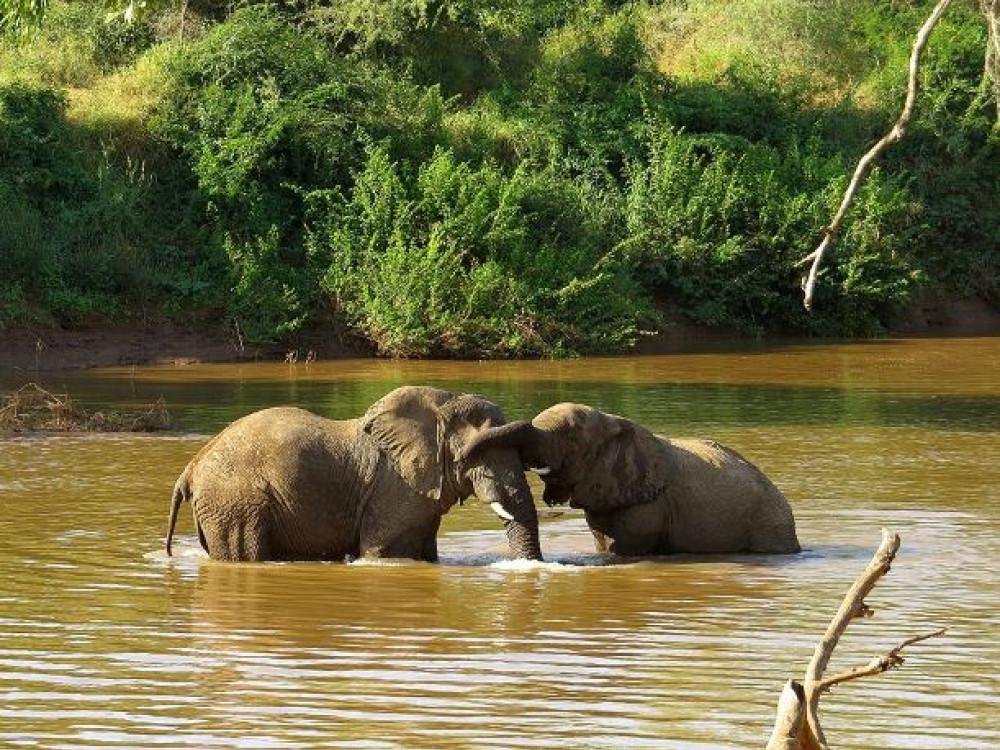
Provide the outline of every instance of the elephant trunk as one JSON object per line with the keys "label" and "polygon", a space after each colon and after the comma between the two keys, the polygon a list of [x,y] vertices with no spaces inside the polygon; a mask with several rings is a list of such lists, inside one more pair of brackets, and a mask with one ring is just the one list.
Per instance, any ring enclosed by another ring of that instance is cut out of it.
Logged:
{"label": "elephant trunk", "polygon": [[531,493],[520,467],[513,467],[509,473],[505,471],[498,481],[494,477],[487,478],[484,474],[477,472],[472,479],[476,495],[485,500],[502,520],[512,556],[516,558],[535,560],[542,560],[539,537],[538,518]]}
{"label": "elephant trunk", "polygon": [[513,520],[504,522],[504,528],[512,554],[515,558],[539,561],[543,560],[540,545],[537,522],[537,515],[532,507],[534,518],[534,524],[526,524]]}
{"label": "elephant trunk", "polygon": [[530,468],[544,469],[550,466],[548,444],[550,439],[547,433],[535,427],[530,421],[520,420],[484,430],[467,443],[458,459],[464,460],[480,451],[492,448],[513,448],[517,450],[524,465]]}

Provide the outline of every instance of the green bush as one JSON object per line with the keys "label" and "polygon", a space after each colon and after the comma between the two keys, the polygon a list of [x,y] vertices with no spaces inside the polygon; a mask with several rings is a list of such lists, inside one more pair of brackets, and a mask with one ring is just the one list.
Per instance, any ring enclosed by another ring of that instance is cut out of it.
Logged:
{"label": "green bush", "polygon": [[326,0],[305,12],[305,22],[329,38],[340,51],[374,60],[398,71],[405,71],[419,84],[440,86],[447,96],[458,96],[470,102],[484,92],[505,82],[521,81],[529,74],[537,56],[539,40],[545,30],[558,26],[577,11],[578,3],[567,0],[440,0],[436,2],[413,2],[409,0]]}
{"label": "green bush", "polygon": [[53,90],[18,84],[0,86],[0,276],[15,293],[4,297],[37,303],[60,321],[71,323],[98,314],[112,314],[125,304],[147,296],[154,282],[151,257],[155,244],[142,216],[148,213],[149,188],[140,172],[117,165],[110,154],[102,154],[92,163],[81,155],[79,142],[65,118],[66,98]]}
{"label": "green bush", "polygon": [[44,24],[18,43],[0,41],[0,68],[7,77],[24,78],[43,81],[49,85],[80,87],[89,85],[107,68],[126,61],[125,38],[137,37],[141,32],[124,30],[120,25],[112,26],[105,22],[106,11],[99,3],[85,2],[63,2],[51,4],[45,15]]}
{"label": "green bush", "polygon": [[539,58],[525,91],[516,102],[515,111],[527,111],[549,138],[551,151],[559,155],[569,168],[587,174],[605,176],[612,185],[620,180],[625,162],[641,153],[642,125],[648,108],[657,106],[662,77],[655,74],[641,37],[642,14],[636,6],[628,6],[618,11],[608,11],[600,4],[586,5],[565,25],[550,30],[541,40]]}
{"label": "green bush", "polygon": [[251,339],[277,339],[299,328],[317,309],[319,278],[309,272],[303,244],[304,196],[312,191],[349,185],[353,171],[362,167],[366,143],[387,138],[395,151],[415,157],[431,152],[447,108],[437,89],[418,87],[366,66],[338,58],[318,36],[298,30],[271,9],[252,7],[238,11],[175,58],[169,68],[171,84],[152,124],[156,132],[188,159],[211,231],[215,254],[229,264],[229,283],[234,293],[229,312],[239,318]]}
{"label": "green bush", "polygon": [[516,170],[509,177],[490,164],[475,169],[456,161],[449,151],[440,150],[411,177],[380,148],[375,148],[350,192],[330,191],[313,195],[311,253],[318,264],[330,263],[323,282],[340,314],[386,354],[397,356],[451,355],[468,356],[511,356],[618,350],[634,340],[639,319],[647,311],[621,258],[613,252],[615,209],[587,185],[561,177],[553,171]]}
{"label": "green bush", "polygon": [[981,84],[984,27],[974,3],[954,5],[931,41],[916,118],[903,142],[887,152],[858,199],[822,278],[813,315],[803,313],[796,262],[815,248],[858,158],[895,120],[903,97],[909,46],[931,0],[887,6],[862,0],[839,0],[820,9],[808,0],[698,0],[665,4],[554,0],[442,0],[434,2],[193,0],[187,8],[199,30],[182,45],[175,41],[176,7],[131,26],[109,22],[100,4],[56,0],[36,37],[0,49],[0,325],[48,317],[67,323],[122,314],[232,316],[249,340],[280,339],[333,316],[395,355],[512,356],[622,350],[658,307],[695,322],[751,331],[834,335],[874,333],[920,289],[1000,301],[1000,213],[994,209],[1000,183],[1000,143],[992,101]]}
{"label": "green bush", "polygon": [[629,250],[639,263],[646,286],[701,324],[759,330],[801,330],[830,335],[869,333],[878,329],[879,320],[906,297],[910,284],[919,276],[913,260],[905,252],[908,220],[906,187],[875,172],[862,191],[823,287],[817,313],[806,315],[800,306],[797,275],[789,269],[816,246],[818,232],[837,207],[845,184],[843,159],[823,156],[815,139],[784,151],[731,136],[689,136],[666,127],[651,142],[648,158],[632,165],[628,198]]}
{"label": "green bush", "polygon": [[[960,5],[943,18],[929,46],[923,68],[924,82],[916,119],[906,139],[887,157],[886,169],[912,176],[913,201],[918,205],[923,231],[915,238],[913,252],[928,268],[925,285],[940,293],[976,296],[1000,303],[1000,212],[995,209],[1000,188],[1000,129],[996,126],[996,104],[982,84],[983,51],[986,44],[986,29],[974,7]],[[885,74],[876,80],[880,91],[902,90],[901,76]],[[897,30],[902,20],[879,13],[880,28]],[[919,22],[911,8],[904,19]]]}

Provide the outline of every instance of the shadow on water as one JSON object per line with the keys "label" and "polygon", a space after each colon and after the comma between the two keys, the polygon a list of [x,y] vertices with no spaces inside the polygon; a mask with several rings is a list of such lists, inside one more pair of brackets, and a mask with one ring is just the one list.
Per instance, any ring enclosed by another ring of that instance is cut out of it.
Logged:
{"label": "shadow on water", "polygon": [[[652,430],[672,434],[702,434],[707,430],[747,424],[764,425],[880,426],[989,431],[1000,427],[1000,396],[898,394],[841,388],[691,384],[575,383],[569,388],[546,381],[509,384],[469,380],[459,384],[464,391],[481,393],[502,405],[509,419],[528,418],[557,402],[574,401],[640,420]],[[136,388],[134,401],[139,404],[161,396],[166,400],[174,430],[212,434],[233,420],[266,406],[292,404],[336,420],[362,416],[365,407],[405,381],[378,381],[352,384],[319,382],[254,381],[245,383],[217,383],[193,385],[172,383],[143,383]],[[89,382],[77,388],[80,399],[99,405],[111,401],[114,383]],[[420,384],[456,389],[458,384],[448,381],[424,381]]]}
{"label": "shadow on water", "polygon": [[270,363],[120,369],[49,374],[47,384],[68,391],[86,403],[147,403],[163,395],[179,430],[212,433],[234,419],[265,406],[295,404],[335,419],[356,417],[390,389],[406,383],[422,383],[456,391],[481,392],[501,404],[510,418],[527,418],[557,401],[577,401],[637,419],[653,429],[679,435],[743,424],[770,425],[918,426],[933,429],[993,430],[1000,426],[1000,339],[963,339],[955,340],[889,340],[835,344],[778,343],[657,356],[519,362],[340,360],[293,366]]}

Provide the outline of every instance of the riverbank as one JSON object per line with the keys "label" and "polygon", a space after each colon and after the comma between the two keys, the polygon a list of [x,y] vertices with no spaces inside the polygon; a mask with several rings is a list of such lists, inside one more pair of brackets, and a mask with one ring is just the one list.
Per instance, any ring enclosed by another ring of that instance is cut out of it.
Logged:
{"label": "riverbank", "polygon": [[[183,364],[214,361],[229,361],[241,357],[237,343],[223,331],[206,328],[195,329],[163,323],[153,325],[104,323],[71,330],[53,326],[31,326],[0,332],[0,369],[48,370],[155,364]],[[272,352],[256,351],[249,355],[270,355]]]}
{"label": "riverbank", "polygon": [[[69,330],[53,326],[31,326],[0,331],[0,370],[56,370],[122,366],[165,365],[182,366],[210,362],[283,360],[288,355],[305,360],[311,350],[317,359],[375,356],[375,347],[369,343],[329,330],[316,329],[285,343],[251,345],[241,340],[236,331],[207,325],[184,326],[176,323],[115,324],[103,323]],[[1000,336],[1000,311],[979,299],[925,299],[917,301],[892,321],[887,336],[922,337]],[[722,327],[709,327],[673,320],[657,331],[644,334],[632,352],[638,354],[662,354],[746,340],[747,336]]]}
{"label": "riverbank", "polygon": [[289,356],[304,360],[312,353],[318,359],[373,356],[373,348],[353,337],[332,330],[303,332],[290,342],[257,344],[244,342],[237,331],[209,325],[185,325],[169,322],[125,324],[97,323],[80,328],[66,329],[54,326],[33,326],[0,331],[0,370],[54,370],[153,365],[183,366],[208,362],[263,361],[281,360]]}
{"label": "riverbank", "polygon": [[[784,5],[788,15],[761,17],[759,3],[713,4],[544,3],[511,15],[502,3],[432,19],[402,5],[374,22],[367,14],[320,17],[294,4],[193,4],[182,44],[176,15],[149,12],[127,27],[116,25],[100,5],[54,0],[37,35],[0,48],[0,320],[4,331],[48,320],[75,329],[83,320],[206,320],[239,327],[243,340],[299,341],[305,328],[332,315],[389,357],[528,358],[621,353],[642,340],[641,352],[662,343],[638,332],[658,328],[662,301],[689,322],[745,336],[874,337],[893,330],[892,313],[926,292],[1000,300],[1000,214],[993,209],[1000,175],[995,106],[980,94],[986,29],[975,7],[952,10],[925,59],[927,90],[906,137],[871,173],[823,277],[812,315],[802,309],[799,261],[813,251],[859,158],[897,117],[913,34],[926,15],[918,3],[890,14],[878,3],[832,10],[799,0]],[[106,346],[102,337],[44,337],[41,353],[34,330],[17,344],[17,366],[48,360],[52,366],[286,354],[242,351],[226,330],[202,347],[154,332]]]}

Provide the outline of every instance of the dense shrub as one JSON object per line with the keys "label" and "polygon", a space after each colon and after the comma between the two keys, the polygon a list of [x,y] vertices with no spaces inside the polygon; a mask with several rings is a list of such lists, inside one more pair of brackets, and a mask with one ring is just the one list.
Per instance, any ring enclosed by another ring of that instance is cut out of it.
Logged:
{"label": "dense shrub", "polygon": [[880,318],[904,297],[919,273],[905,247],[910,238],[906,186],[874,172],[859,197],[850,226],[840,245],[847,251],[836,258],[816,314],[809,316],[802,311],[797,292],[798,278],[788,270],[814,247],[817,226],[822,226],[838,205],[845,184],[843,159],[821,155],[816,139],[781,150],[732,136],[689,136],[666,127],[653,135],[647,158],[632,165],[628,198],[629,250],[639,262],[645,284],[699,323],[739,328],[804,330],[831,335],[867,333],[877,330]]}
{"label": "dense shrub", "polygon": [[388,354],[406,356],[453,354],[481,356],[505,356],[582,351],[615,351],[634,340],[644,307],[625,266],[612,247],[615,225],[614,207],[586,184],[568,180],[549,170],[516,169],[509,177],[490,164],[475,169],[456,161],[451,152],[440,150],[409,179],[383,149],[375,148],[348,195],[336,191],[313,195],[314,232],[309,246],[316,262],[329,267],[322,284],[334,297],[339,312]]}
{"label": "dense shrub", "polygon": [[304,15],[305,22],[333,41],[338,50],[373,59],[396,70],[408,72],[418,83],[440,86],[447,96],[458,95],[470,101],[486,90],[506,82],[520,81],[530,73],[537,54],[539,39],[546,30],[558,26],[577,11],[579,3],[571,0],[439,0],[432,2],[414,2],[407,0],[326,0],[311,5]]}
{"label": "dense shrub", "polygon": [[[1000,186],[1000,132],[996,119],[996,104],[982,84],[983,51],[986,43],[986,30],[974,8],[960,5],[942,21],[924,63],[924,87],[917,120],[905,141],[888,157],[886,168],[911,176],[913,200],[919,207],[922,230],[914,240],[913,254],[926,264],[928,285],[937,292],[975,296],[1000,303],[1000,211],[996,209]],[[918,23],[918,8],[909,8],[903,19],[888,18],[883,10],[872,14],[879,26],[897,31],[903,22]],[[899,71],[885,72],[875,82],[878,91],[888,98],[890,90],[902,86]]]}
{"label": "dense shrub", "polygon": [[65,322],[129,312],[235,318],[247,339],[280,339],[334,318],[394,355],[508,356],[621,350],[659,309],[694,322],[748,331],[834,335],[875,333],[919,291],[1000,300],[1000,143],[993,104],[981,82],[985,30],[974,3],[953,5],[930,44],[917,117],[904,141],[887,153],[859,197],[820,284],[814,314],[802,312],[798,261],[815,247],[859,156],[893,122],[902,100],[910,42],[931,0],[887,6],[867,0],[756,0],[661,3],[549,0],[321,0],[191,0],[192,33],[179,44],[176,7],[130,26],[111,23],[99,3],[54,1],[46,24],[33,39],[0,48],[0,325],[44,315]]}
{"label": "dense shrub", "polygon": [[641,14],[633,5],[610,13],[599,4],[586,5],[565,25],[550,30],[541,41],[539,58],[524,93],[516,101],[514,111],[527,112],[549,138],[551,150],[558,154],[569,168],[591,174],[606,174],[613,182],[620,179],[625,161],[638,155],[642,140],[642,122],[647,109],[658,104],[657,86],[666,82],[653,71],[641,38]]}
{"label": "dense shrub", "polygon": [[418,87],[371,68],[339,58],[317,36],[297,30],[272,9],[251,7],[239,11],[175,58],[170,67],[171,84],[153,122],[153,129],[188,160],[211,227],[215,253],[227,260],[233,292],[229,311],[241,320],[248,337],[269,340],[296,330],[319,305],[319,280],[308,272],[303,245],[304,195],[310,191],[349,184],[353,170],[361,168],[366,143],[389,137],[396,151],[416,157],[431,150],[446,108],[437,90]]}
{"label": "dense shrub", "polygon": [[106,153],[94,165],[81,158],[65,114],[66,103],[63,95],[50,89],[15,84],[0,86],[0,277],[5,281],[6,320],[25,318],[34,306],[65,322],[116,311],[125,300],[135,300],[151,287],[149,254],[151,242],[143,227],[145,189],[140,175],[117,167]]}

